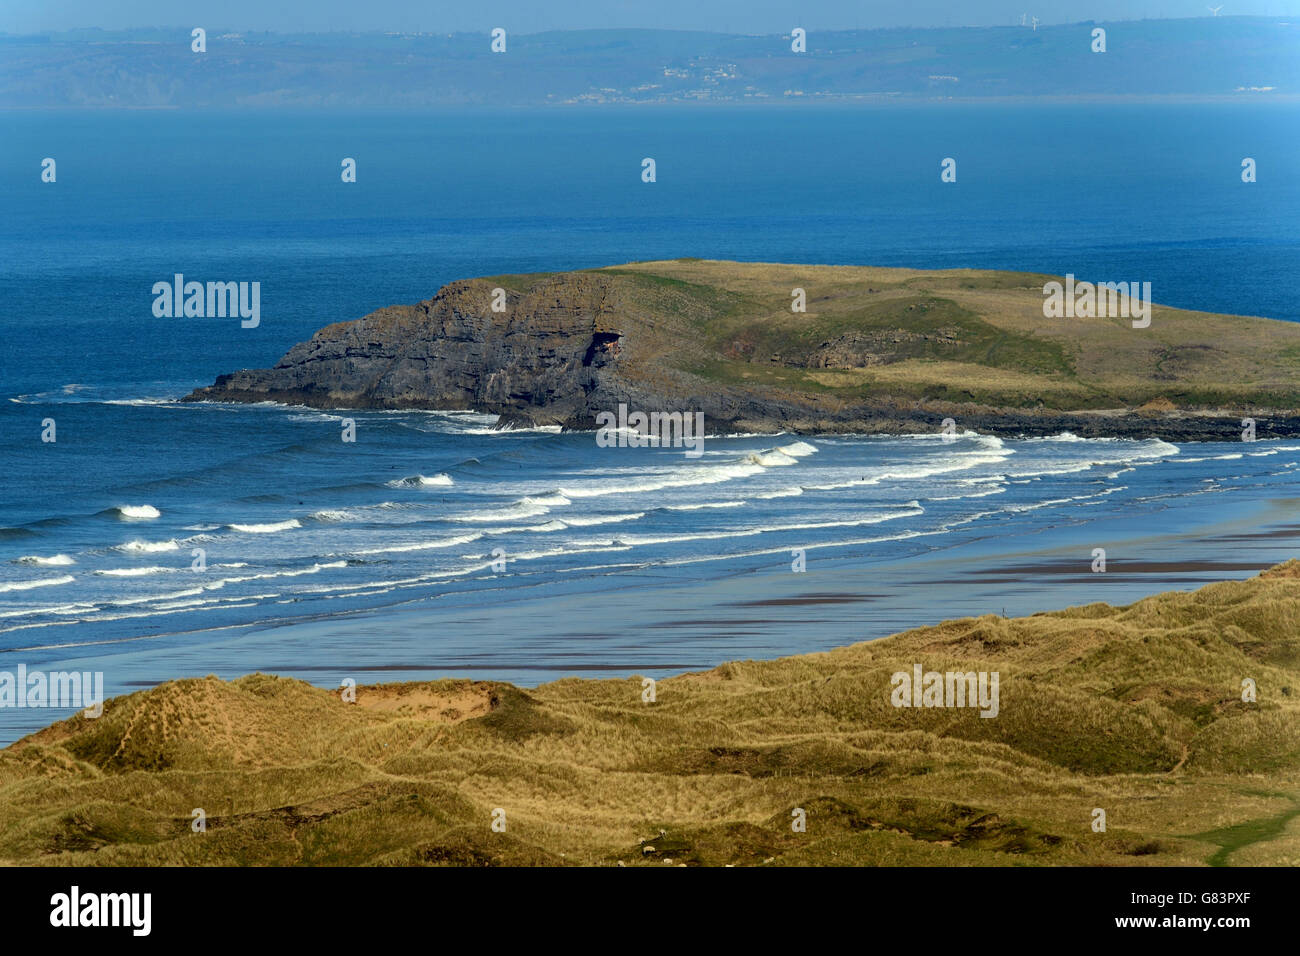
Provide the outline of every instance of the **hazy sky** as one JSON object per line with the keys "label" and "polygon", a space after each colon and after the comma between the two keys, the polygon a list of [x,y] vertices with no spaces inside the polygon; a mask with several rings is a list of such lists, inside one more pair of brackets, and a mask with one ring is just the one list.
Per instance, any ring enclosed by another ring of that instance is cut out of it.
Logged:
{"label": "hazy sky", "polygon": [[[370,0],[207,0],[0,0],[0,31],[17,33],[87,27],[196,26],[281,32],[338,30],[447,32],[484,30],[499,25],[513,32],[611,27],[654,27],[748,33],[782,33],[797,25],[810,29],[841,29],[907,26],[1005,25],[1018,22],[1022,13],[1038,16],[1042,22],[1209,16],[1205,0],[634,0]],[[1300,16],[1300,0],[1223,0],[1222,15]]]}

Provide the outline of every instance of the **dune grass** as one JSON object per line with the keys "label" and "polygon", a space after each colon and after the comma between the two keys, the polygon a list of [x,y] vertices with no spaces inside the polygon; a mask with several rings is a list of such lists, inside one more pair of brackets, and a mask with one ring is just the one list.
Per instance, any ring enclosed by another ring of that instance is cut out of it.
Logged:
{"label": "dune grass", "polygon": [[[355,702],[299,681],[257,674],[226,683],[213,677],[176,681],[109,701],[101,718],[63,721],[0,751],[0,860],[13,864],[144,865],[1298,865],[1300,843],[1300,563],[1290,562],[1253,579],[1158,595],[1121,608],[1098,604],[1016,619],[989,616],[952,621],[837,650],[762,662],[735,662],[657,682],[654,703],[643,700],[643,681],[566,679],[526,691],[504,683],[458,680],[360,687]],[[890,675],[916,665],[935,671],[999,672],[999,716],[983,719],[975,709],[893,707]],[[1258,686],[1257,702],[1242,702],[1244,677]],[[191,827],[195,808],[205,811],[206,832]],[[1095,809],[1106,811],[1106,831],[1093,830]]]}

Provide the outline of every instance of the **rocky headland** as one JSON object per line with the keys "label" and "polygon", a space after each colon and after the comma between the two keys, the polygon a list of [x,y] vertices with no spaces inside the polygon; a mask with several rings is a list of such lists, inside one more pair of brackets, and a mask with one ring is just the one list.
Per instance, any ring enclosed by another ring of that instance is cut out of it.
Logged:
{"label": "rocky headland", "polygon": [[569,429],[594,429],[597,415],[623,405],[645,412],[703,412],[707,432],[902,433],[938,430],[949,417],[957,427],[1006,436],[1073,432],[1084,437],[1159,437],[1171,440],[1239,440],[1245,418],[1255,419],[1258,437],[1300,436],[1300,324],[1260,318],[1208,314],[1154,306],[1149,328],[1134,328],[1129,318],[1047,318],[1042,287],[1052,276],[969,270],[934,271],[678,260],[573,272],[490,277],[451,282],[423,303],[386,307],[360,319],[327,325],[266,369],[235,371],[188,395],[186,401],[278,402],[330,409],[467,409],[500,415],[502,427],[556,425]]}

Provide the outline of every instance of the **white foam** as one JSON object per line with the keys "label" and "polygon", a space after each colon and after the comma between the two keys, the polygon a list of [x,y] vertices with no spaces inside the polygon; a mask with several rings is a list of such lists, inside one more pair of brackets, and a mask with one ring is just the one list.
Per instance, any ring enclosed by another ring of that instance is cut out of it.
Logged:
{"label": "white foam", "polygon": [[[1043,477],[1077,473],[1101,466],[1155,464],[1162,460],[1181,453],[1179,447],[1159,439],[1150,439],[1125,448],[1116,457],[1109,457],[1047,462],[1042,467],[1031,467],[1027,470],[1008,471],[1008,477],[1015,478]],[[1119,450],[1124,445],[1117,440],[1107,447]],[[1090,444],[1095,440],[1086,440]],[[1179,459],[1185,461],[1196,459]]]}
{"label": "white foam", "polygon": [[45,587],[62,585],[73,582],[75,578],[71,575],[63,575],[59,577],[33,581],[10,582],[0,583],[0,593],[30,590]]}
{"label": "white foam", "polygon": [[384,548],[356,550],[352,553],[363,555],[412,552],[413,551],[430,550],[451,547],[477,540],[482,537],[482,533],[469,534],[402,545],[396,545]]}
{"label": "white foam", "polygon": [[[920,439],[929,442],[940,441],[944,444],[949,444],[960,439],[968,440],[989,448],[1000,449],[1004,447],[1002,439],[992,435],[985,435],[966,428],[960,435],[947,436],[943,431],[935,432],[906,433],[895,435],[883,435],[875,433],[844,433],[839,438],[863,438],[881,441],[887,441],[893,439]],[[836,441],[836,443],[845,444],[846,442]]]}
{"label": "white foam", "polygon": [[296,519],[289,519],[284,521],[258,524],[239,524],[233,523],[226,526],[230,529],[238,532],[259,534],[268,533],[273,533],[300,528],[302,524]]}
{"label": "white foam", "polygon": [[766,468],[788,466],[799,464],[797,459],[778,450],[768,450],[749,454],[745,460]]}
{"label": "white foam", "polygon": [[976,499],[1005,493],[1008,489],[1006,485],[999,485],[988,489],[972,493],[943,496],[931,496],[927,500],[938,501]]}
{"label": "white foam", "polygon": [[538,525],[513,526],[485,529],[484,534],[495,535],[518,533],[542,533],[565,530],[567,526],[561,521],[555,519]]}
{"label": "white foam", "polygon": [[755,462],[746,462],[723,465],[683,468],[659,474],[648,474],[638,481],[602,481],[580,486],[564,486],[559,492],[570,499],[625,494],[637,494],[667,489],[719,483],[764,473],[766,469]]}
{"label": "white foam", "polygon": [[[207,592],[221,589],[228,585],[260,580],[296,577],[318,573],[322,570],[347,567],[347,561],[341,560],[327,563],[317,563],[305,568],[218,579],[214,581],[206,581],[198,586],[179,591],[128,598],[115,598],[111,603],[117,606],[157,605],[161,602],[173,602],[186,598],[201,597]],[[233,601],[246,601],[279,596],[275,594],[262,595],[236,595],[226,598],[220,598],[187,603],[201,605]]]}
{"label": "white foam", "polygon": [[[512,560],[527,561],[537,560],[569,554],[586,553],[567,548],[561,547],[542,551],[533,551],[525,552],[512,556]],[[478,570],[490,564],[483,566],[476,566],[473,570]],[[608,549],[597,549],[600,550],[610,550]]]}
{"label": "white foam", "polygon": [[885,436],[869,434],[859,434],[845,437],[850,437],[884,439],[888,437],[901,438],[921,439],[931,442],[937,439],[944,444],[950,444],[958,439],[968,440],[984,447],[996,450],[1004,449],[1004,441],[997,436],[981,434],[966,428],[960,435],[948,436],[941,432],[910,433],[894,436]]}
{"label": "white foam", "polygon": [[1100,464],[1108,464],[1088,461],[1082,461],[1062,467],[1047,467],[1035,468],[1025,471],[1008,471],[1008,479],[1025,479],[1013,481],[1012,483],[1021,484],[1028,483],[1029,478],[1048,477],[1084,472]]}
{"label": "white foam", "polygon": [[877,485],[887,481],[907,481],[965,470],[984,464],[1001,463],[1010,456],[1005,454],[969,453],[961,455],[943,458],[933,463],[914,467],[889,470],[873,475],[847,482],[808,486],[808,490],[837,490],[848,488]]}
{"label": "white foam", "polygon": [[571,504],[570,500],[565,497],[562,494],[555,492],[542,495],[525,497],[520,500],[519,504],[522,506],[532,506],[536,505],[547,506],[565,506]]}
{"label": "white foam", "polygon": [[460,515],[450,516],[448,520],[459,522],[491,522],[536,517],[549,513],[550,507],[534,503],[526,503],[526,499],[504,508],[465,513]]}
{"label": "white foam", "polygon": [[416,475],[390,481],[386,483],[386,487],[399,488],[440,487],[452,486],[454,482],[451,477],[442,473],[432,476]]}
{"label": "white foam", "polygon": [[792,486],[772,492],[761,493],[754,496],[758,499],[771,499],[796,496],[800,496],[804,493],[804,489],[799,486]]}
{"label": "white foam", "polygon": [[1182,463],[1200,463],[1208,461],[1225,460],[1237,460],[1243,457],[1243,453],[1234,453],[1215,456],[1203,457],[1182,457],[1177,460]]}
{"label": "white foam", "polygon": [[770,533],[872,525],[923,514],[924,510],[915,502],[908,502],[906,511],[894,511],[844,520],[765,526],[733,531],[712,531],[693,534],[661,535],[621,535],[613,540],[614,544],[638,545],[669,544],[698,540],[743,537]]}
{"label": "white foam", "polygon": [[222,587],[226,584],[233,583],[242,583],[250,581],[302,576],[310,574],[316,574],[322,570],[343,568],[347,566],[347,560],[341,560],[327,563],[315,563],[309,567],[285,571],[269,572],[237,577],[224,578],[205,586],[205,589],[210,590]]}
{"label": "white foam", "polygon": [[297,587],[293,589],[293,594],[326,594],[344,592],[359,592],[369,588],[386,588],[423,583],[435,579],[436,575],[421,576],[387,581],[373,581],[354,584],[338,585],[328,585],[316,587]]}
{"label": "white foam", "polygon": [[161,516],[161,512],[157,508],[147,505],[126,505],[120,506],[116,509],[121,518],[134,520],[143,519],[155,519]]}
{"label": "white foam", "polygon": [[523,529],[529,532],[538,533],[543,533],[564,530],[569,526],[566,523],[557,519],[554,519],[539,525],[529,526]]}
{"label": "white foam", "polygon": [[1060,498],[1031,503],[1012,505],[1006,506],[1003,510],[1010,513],[1022,513],[1037,510],[1054,505],[1067,504],[1074,499],[1068,498]]}
{"label": "white foam", "polygon": [[75,560],[66,554],[57,554],[49,557],[37,556],[25,556],[17,559],[17,563],[22,564],[42,566],[66,566],[76,564]]}
{"label": "white foam", "polygon": [[570,527],[584,527],[612,523],[618,523],[638,520],[644,517],[645,512],[634,512],[621,514],[584,516],[566,516],[560,523]]}
{"label": "white foam", "polygon": [[[150,595],[132,598],[115,598],[110,603],[115,606],[132,606],[176,599],[184,597],[189,597],[203,594],[205,587],[195,587],[179,591],[156,595]],[[208,585],[209,589],[221,586],[215,583]]]}
{"label": "white foam", "polygon": [[1111,442],[1119,440],[1114,438],[1085,438],[1078,436],[1068,430],[1056,435],[1030,438],[1025,441],[1030,442],[1075,443]]}
{"label": "white foam", "polygon": [[96,570],[93,574],[101,576],[132,577],[174,572],[179,569],[158,566],[151,567]]}
{"label": "white foam", "polygon": [[[171,610],[162,610],[155,608],[137,612],[114,614],[101,614],[85,619],[91,622],[107,622],[176,614],[189,614],[201,611],[219,609],[236,609],[256,606],[256,602],[229,604],[212,602],[210,606],[202,607],[183,607]],[[58,646],[81,646],[80,644]]]}
{"label": "white foam", "polygon": [[558,434],[562,432],[562,426],[555,425],[551,426],[544,426],[522,427],[508,426],[499,428],[483,427],[464,429],[462,433],[472,435],[487,435],[533,433]]}
{"label": "white foam", "polygon": [[338,509],[325,509],[312,513],[309,517],[314,520],[322,522],[337,522],[350,520],[354,520],[358,517],[354,512]]}
{"label": "white foam", "polygon": [[178,550],[179,546],[175,538],[159,542],[151,542],[140,540],[133,540],[116,547],[115,550],[131,553],[151,553],[166,552]]}
{"label": "white foam", "polygon": [[[899,541],[926,536],[949,534],[948,527],[928,531],[920,531],[912,530],[893,535],[835,541],[807,543],[799,545],[804,551],[830,549]],[[669,560],[660,563],[664,566],[677,566],[776,554],[788,555],[790,550],[788,546],[775,548],[724,554],[717,554]]]}
{"label": "white foam", "polygon": [[47,614],[81,614],[95,610],[96,606],[92,604],[74,603],[75,604],[44,605],[0,612],[0,618],[7,618]]}

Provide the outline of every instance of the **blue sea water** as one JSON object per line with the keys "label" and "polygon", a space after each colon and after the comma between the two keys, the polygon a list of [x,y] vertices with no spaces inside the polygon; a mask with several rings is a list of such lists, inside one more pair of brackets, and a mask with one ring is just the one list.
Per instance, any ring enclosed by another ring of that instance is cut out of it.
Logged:
{"label": "blue sea water", "polygon": [[[1125,601],[1162,588],[1243,575],[1294,553],[1297,441],[1203,446],[1159,441],[1000,440],[990,437],[733,436],[708,440],[700,460],[673,449],[597,449],[592,434],[493,431],[494,418],[467,412],[356,412],[357,442],[340,442],[340,414],[276,406],[184,405],[175,399],[226,370],[266,366],[322,325],[428,297],[450,279],[687,256],[765,261],[1012,269],[1151,283],[1157,303],[1300,321],[1294,284],[1300,269],[1300,106],[1246,104],[950,105],[879,108],[636,110],[416,114],[0,113],[0,664],[103,669],[110,694],[175,677],[269,669],[336,686],[340,677],[470,674],[533,682],[573,673],[650,673],[823,648],[965,613],[1028,612],[1089,600]],[[245,330],[236,319],[155,319],[151,286],[180,272],[195,279],[260,281],[262,324]],[[62,714],[0,711],[0,739],[9,740]],[[1091,574],[1093,548],[1107,547],[1112,570]],[[939,183],[939,162],[957,158],[958,183]],[[340,182],[341,158],[357,159],[358,183]],[[57,159],[57,183],[40,182],[42,158]],[[1257,160],[1258,183],[1240,182],[1244,156]],[[641,182],[642,157],[656,158],[658,182]],[[45,419],[56,422],[57,442],[40,441]],[[791,573],[797,548],[809,570]]]}

